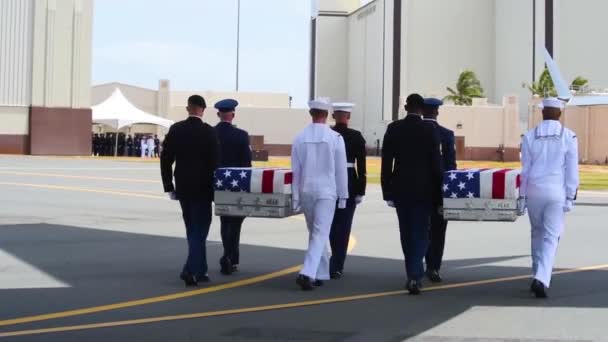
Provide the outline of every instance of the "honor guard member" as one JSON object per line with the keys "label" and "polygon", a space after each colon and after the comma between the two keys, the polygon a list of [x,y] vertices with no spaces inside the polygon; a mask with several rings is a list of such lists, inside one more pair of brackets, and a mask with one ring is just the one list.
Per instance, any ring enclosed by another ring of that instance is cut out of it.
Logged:
{"label": "honor guard member", "polygon": [[309,244],[303,267],[295,282],[304,290],[313,290],[315,286],[321,286],[324,280],[330,279],[329,268],[328,242],[333,218],[337,202],[339,210],[346,208],[348,196],[348,183],[346,153],[343,137],[327,125],[327,120],[331,106],[330,100],[325,97],[309,102],[310,112],[312,123],[305,128],[294,140],[292,148],[293,194],[293,204],[295,211],[301,209],[304,214],[309,232]]}
{"label": "honor guard member", "polygon": [[[443,217],[438,207],[433,209],[431,216],[430,243],[426,255],[426,274],[430,281],[436,283],[443,282],[439,273],[441,266],[444,252],[447,227],[448,223]],[[435,98],[427,98],[424,103],[423,114],[424,120],[432,124],[437,130],[440,140],[442,168],[445,171],[457,170],[454,132],[440,125],[437,120],[439,113],[439,107],[443,105],[443,101]]]}
{"label": "honor guard member", "polygon": [[[234,126],[232,123],[235,117],[235,112],[238,102],[232,99],[226,99],[216,103],[215,107],[218,111],[218,115],[220,122],[215,127],[218,137],[220,145],[220,167],[252,167],[252,154],[250,146],[249,137],[247,132]],[[239,248],[241,229],[245,217],[236,217],[220,216],[221,226],[221,236],[224,249],[224,253],[220,261],[221,273],[225,275],[229,275],[238,270],[239,261]]]}
{"label": "honor guard member", "polygon": [[407,276],[406,288],[410,294],[417,295],[421,293],[421,281],[425,274],[423,260],[427,252],[431,214],[434,209],[442,205],[442,173],[439,135],[433,125],[422,120],[422,112],[425,100],[418,94],[408,95],[406,107],[407,116],[403,119],[391,123],[387,128],[384,138],[382,153],[381,180],[383,195],[384,199],[390,207],[396,208],[399,224],[401,243],[405,259],[405,265]]}
{"label": "honor guard member", "polygon": [[[180,277],[185,282],[186,286],[195,286],[202,282],[209,282],[206,249],[206,242],[212,218],[212,204],[214,192],[213,180],[215,171],[218,165],[219,144],[215,130],[201,120],[206,106],[205,100],[199,95],[189,96],[187,110],[190,117],[172,125],[164,140],[161,156],[161,172],[164,190],[168,194],[170,199],[179,201],[182,211],[187,234],[188,248],[188,256]],[[175,172],[172,168],[175,163]]]}
{"label": "honor guard member", "polygon": [[336,123],[333,129],[343,137],[345,144],[347,159],[349,196],[345,209],[336,209],[331,227],[330,238],[330,242],[332,253],[330,261],[330,277],[333,279],[338,279],[342,277],[348,246],[351,229],[355,212],[356,206],[362,202],[365,195],[366,185],[366,142],[362,135],[359,131],[347,127],[348,126],[354,104],[350,103],[333,103],[334,112],[333,117]]}
{"label": "honor guard member", "polygon": [[565,105],[560,99],[550,98],[543,100],[541,105],[543,116],[543,120],[539,125],[524,136],[522,144],[522,181],[520,189],[520,208],[527,208],[531,224],[531,237],[533,280],[530,290],[539,298],[547,298],[547,289],[550,285],[553,267],[559,241],[564,229],[565,213],[570,212],[573,208],[579,184],[578,157],[578,145],[576,135],[570,130],[564,127],[559,120]]}

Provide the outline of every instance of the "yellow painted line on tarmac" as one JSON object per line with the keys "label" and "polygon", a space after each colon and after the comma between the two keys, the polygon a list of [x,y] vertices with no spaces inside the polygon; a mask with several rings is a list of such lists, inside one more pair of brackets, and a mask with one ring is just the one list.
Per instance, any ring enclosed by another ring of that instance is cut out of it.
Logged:
{"label": "yellow painted line on tarmac", "polygon": [[36,322],[69,317],[102,312],[132,307],[176,300],[230,289],[247,286],[297,272],[301,266],[295,266],[267,274],[219,285],[188,291],[148,298],[117,303],[105,305],[46,314],[18,318],[5,320],[0,321],[0,327],[5,326]]}
{"label": "yellow painted line on tarmac", "polygon": [[[341,297],[337,297],[317,300],[294,302],[290,303],[223,310],[189,314],[156,317],[89,324],[17,331],[0,333],[0,338],[63,332],[89,330],[94,329],[137,325],[202,318],[214,317],[241,314],[289,309],[348,302],[372,299],[407,294],[406,290],[393,291],[373,293]],[[447,285],[436,286],[427,288],[425,291],[431,291],[451,289],[506,282],[525,279],[530,279],[529,275],[522,276],[506,277]],[[578,268],[554,272],[554,275],[577,273],[596,270],[607,269],[608,264]]]}
{"label": "yellow painted line on tarmac", "polygon": [[28,176],[51,177],[58,178],[75,179],[90,180],[113,181],[118,182],[141,183],[145,183],[160,184],[160,180],[151,180],[128,178],[100,177],[94,176],[69,175],[65,174],[44,173],[28,172],[2,171],[0,171],[0,174],[14,175],[23,176]]}
{"label": "yellow painted line on tarmac", "polygon": [[113,195],[122,196],[143,198],[159,200],[170,200],[165,196],[150,195],[143,193],[129,192],[118,190],[111,190],[97,189],[78,187],[67,186],[63,186],[44,184],[21,183],[15,182],[0,182],[0,185],[9,186],[22,187],[26,187],[42,189],[58,190],[63,191],[70,191],[92,193],[106,194]]}

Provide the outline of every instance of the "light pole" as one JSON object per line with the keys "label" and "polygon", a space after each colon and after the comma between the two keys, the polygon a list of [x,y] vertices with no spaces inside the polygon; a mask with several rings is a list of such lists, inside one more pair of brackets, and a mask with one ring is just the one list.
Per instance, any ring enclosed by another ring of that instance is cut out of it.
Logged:
{"label": "light pole", "polygon": [[237,44],[236,51],[236,82],[235,89],[237,93],[239,90],[239,73],[240,63],[239,65],[240,59],[240,26],[241,4],[241,0],[237,0],[237,29],[236,46]]}

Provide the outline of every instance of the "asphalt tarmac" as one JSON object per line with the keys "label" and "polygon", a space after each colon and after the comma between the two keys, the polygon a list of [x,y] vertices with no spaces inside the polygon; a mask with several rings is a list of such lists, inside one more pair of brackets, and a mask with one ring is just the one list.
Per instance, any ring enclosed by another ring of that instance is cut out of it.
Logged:
{"label": "asphalt tarmac", "polygon": [[569,217],[559,251],[549,300],[537,300],[528,293],[530,270],[530,241],[527,217],[513,223],[450,223],[443,273],[445,282],[439,285],[427,284],[422,296],[408,296],[404,289],[405,273],[395,213],[382,202],[379,186],[370,186],[366,200],[357,210],[344,278],[307,293],[299,291],[294,281],[307,244],[307,232],[301,216],[279,220],[247,219],[243,228],[240,272],[232,276],[220,275],[218,261],[222,251],[217,218],[211,229],[208,252],[211,284],[187,290],[178,277],[186,252],[185,234],[178,204],[167,199],[162,190],[158,164],[90,159],[0,156],[0,340],[29,341],[482,341],[608,341],[608,255],[606,251],[608,212],[608,195],[600,192],[580,194],[580,204]]}

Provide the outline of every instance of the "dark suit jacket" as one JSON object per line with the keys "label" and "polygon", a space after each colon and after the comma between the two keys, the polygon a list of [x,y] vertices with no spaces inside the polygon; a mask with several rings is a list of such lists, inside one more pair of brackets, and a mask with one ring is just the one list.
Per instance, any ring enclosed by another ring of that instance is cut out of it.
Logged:
{"label": "dark suit jacket", "polygon": [[344,139],[348,163],[355,164],[355,167],[348,167],[349,198],[353,199],[358,196],[365,196],[367,178],[366,175],[366,141],[360,132],[356,130],[348,128],[346,125],[336,125],[333,129],[341,135]]}
{"label": "dark suit jacket", "polygon": [[[165,192],[175,191],[179,200],[213,200],[213,190],[214,172],[218,165],[219,144],[215,130],[200,119],[195,117],[190,117],[185,120],[174,124],[170,129],[163,142],[163,147],[161,155],[161,173]],[[175,171],[171,168],[175,162]],[[175,177],[175,187],[173,183],[173,177]]]}
{"label": "dark suit jacket", "polygon": [[251,167],[252,163],[252,154],[250,146],[249,137],[247,132],[232,125],[231,123],[221,122],[215,126],[220,145],[220,158],[219,167]]}
{"label": "dark suit jacket", "polygon": [[444,171],[451,171],[457,169],[456,155],[455,144],[455,136],[454,132],[440,125],[437,121],[433,120],[428,120],[428,122],[434,125],[438,131],[440,138],[441,146],[442,162],[442,166]]}
{"label": "dark suit jacket", "polygon": [[436,205],[442,205],[442,173],[439,134],[433,125],[422,120],[421,116],[413,115],[407,115],[404,119],[393,122],[388,127],[384,137],[382,153],[381,181],[384,199],[394,201],[408,205],[423,204]]}

